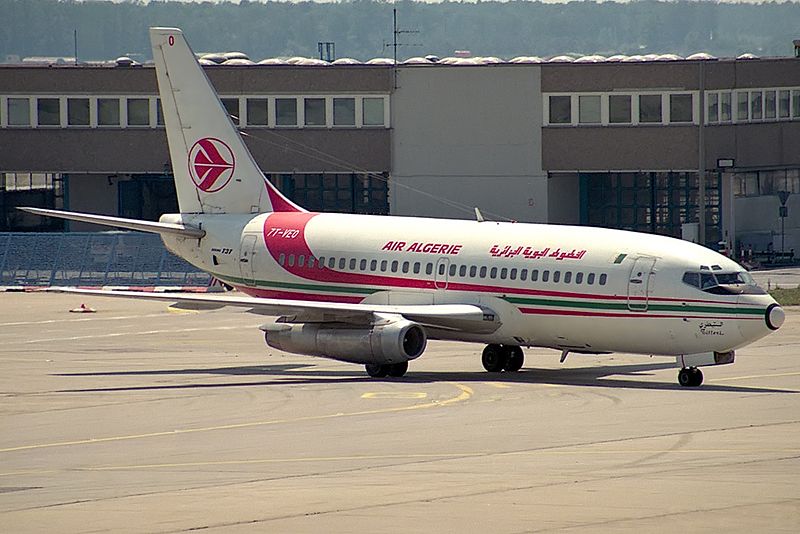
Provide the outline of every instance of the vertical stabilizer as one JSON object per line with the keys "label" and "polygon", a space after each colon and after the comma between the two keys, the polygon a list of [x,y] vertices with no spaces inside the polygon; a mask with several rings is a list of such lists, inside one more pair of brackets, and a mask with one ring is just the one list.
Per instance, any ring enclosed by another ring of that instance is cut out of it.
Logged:
{"label": "vertical stabilizer", "polygon": [[254,160],[185,39],[181,30],[173,28],[150,28],[150,35],[175,184],[181,213],[257,213],[275,211],[304,211],[283,196],[268,182]]}

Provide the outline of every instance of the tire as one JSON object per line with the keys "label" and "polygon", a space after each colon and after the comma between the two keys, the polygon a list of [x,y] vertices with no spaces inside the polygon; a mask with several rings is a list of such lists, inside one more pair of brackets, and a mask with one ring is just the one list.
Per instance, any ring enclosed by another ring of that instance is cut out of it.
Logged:
{"label": "tire", "polygon": [[400,362],[402,363],[393,364],[388,366],[388,376],[396,378],[399,378],[404,376],[408,368],[408,362]]}
{"label": "tire", "polygon": [[490,344],[485,347],[482,354],[482,363],[485,369],[490,372],[497,373],[502,371],[506,363],[506,356],[500,345]]}
{"label": "tire", "polygon": [[366,364],[365,367],[367,373],[370,377],[377,378],[382,378],[386,377],[389,373],[389,366],[385,365],[377,364]]}
{"label": "tire", "polygon": [[678,374],[678,381],[681,386],[686,387],[697,387],[701,385],[703,381],[703,374],[698,368],[682,368]]}
{"label": "tire", "polygon": [[507,358],[505,363],[504,370],[508,372],[518,372],[522,367],[524,363],[524,353],[520,346],[509,346],[504,348],[507,353]]}
{"label": "tire", "polygon": [[691,387],[699,387],[703,382],[703,374],[701,370],[695,367],[692,371],[692,382]]}

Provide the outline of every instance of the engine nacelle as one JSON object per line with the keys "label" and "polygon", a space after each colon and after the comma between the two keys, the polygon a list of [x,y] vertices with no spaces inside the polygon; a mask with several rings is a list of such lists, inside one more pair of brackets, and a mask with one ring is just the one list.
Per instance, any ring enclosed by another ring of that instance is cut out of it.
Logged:
{"label": "engine nacelle", "polygon": [[335,326],[311,323],[274,323],[262,326],[267,344],[282,351],[300,354],[324,357],[341,361],[364,364],[392,364],[405,362],[419,357],[426,348],[427,336],[423,327],[406,319],[374,325],[368,328],[339,325]]}

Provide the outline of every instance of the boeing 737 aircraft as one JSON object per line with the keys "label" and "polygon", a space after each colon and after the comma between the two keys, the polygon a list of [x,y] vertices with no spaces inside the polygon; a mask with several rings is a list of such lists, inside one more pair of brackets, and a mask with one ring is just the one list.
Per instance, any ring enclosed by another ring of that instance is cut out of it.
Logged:
{"label": "boeing 737 aircraft", "polygon": [[410,361],[422,356],[429,338],[485,343],[481,363],[489,372],[516,372],[524,365],[523,347],[547,347],[561,351],[562,362],[568,354],[621,352],[675,356],[682,386],[699,386],[703,378],[698,367],[733,363],[734,351],[780,328],[785,318],[782,308],[735,262],[704,247],[674,238],[601,228],[308,212],[285,197],[264,178],[179,29],[151,28],[150,34],[180,213],[164,215],[156,222],[26,207],[33,213],[160,234],[169,250],[235,288],[241,296],[152,294],[124,292],[83,291],[95,294],[180,301],[187,305],[226,305],[246,307],[263,314],[280,316],[276,321],[262,326],[268,345],[284,351],[364,364],[370,377],[404,376]]}

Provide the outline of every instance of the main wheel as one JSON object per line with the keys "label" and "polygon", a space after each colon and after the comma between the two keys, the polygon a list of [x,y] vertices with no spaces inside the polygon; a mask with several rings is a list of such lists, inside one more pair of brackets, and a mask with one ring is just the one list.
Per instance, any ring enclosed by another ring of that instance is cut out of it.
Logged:
{"label": "main wheel", "polygon": [[390,370],[388,365],[374,364],[366,364],[365,367],[367,373],[370,377],[377,378],[381,378],[385,377],[389,374]]}
{"label": "main wheel", "polygon": [[682,368],[678,374],[678,381],[681,386],[686,387],[696,387],[701,385],[703,381],[703,374],[698,368]]}
{"label": "main wheel", "polygon": [[482,363],[485,369],[490,372],[501,372],[505,366],[507,358],[505,352],[501,346],[496,344],[490,344],[485,347],[482,354]]}
{"label": "main wheel", "polygon": [[505,363],[504,370],[508,372],[516,372],[520,370],[524,363],[524,354],[522,348],[518,346],[504,346],[505,351],[507,354],[507,358]]}
{"label": "main wheel", "polygon": [[408,362],[400,362],[402,363],[393,364],[388,366],[388,376],[398,378],[404,376],[408,368]]}

